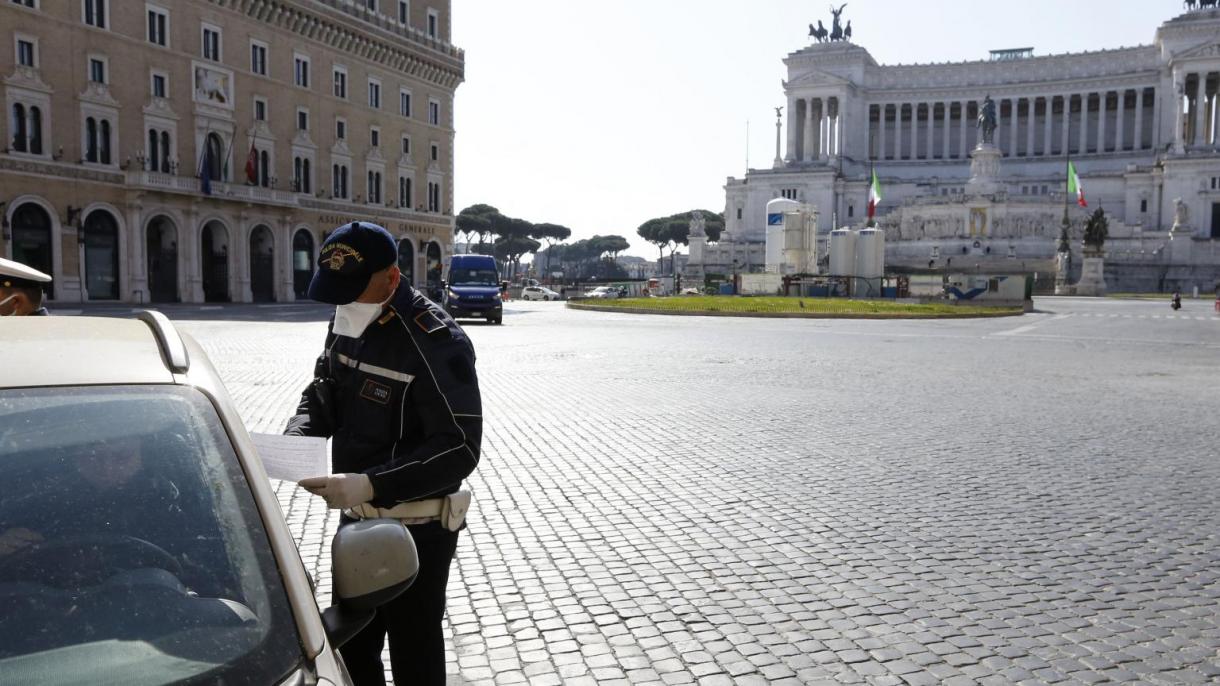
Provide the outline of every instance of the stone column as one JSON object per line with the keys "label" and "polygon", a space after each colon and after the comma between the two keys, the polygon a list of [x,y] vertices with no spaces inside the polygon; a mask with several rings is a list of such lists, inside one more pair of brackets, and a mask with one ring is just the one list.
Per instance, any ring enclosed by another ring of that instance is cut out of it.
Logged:
{"label": "stone column", "polygon": [[1143,122],[1143,116],[1145,104],[1144,99],[1145,89],[1141,87],[1136,90],[1136,107],[1134,123],[1133,149],[1137,151],[1144,149]]}
{"label": "stone column", "polygon": [[819,133],[819,153],[818,158],[823,161],[828,159],[830,151],[830,119],[829,115],[830,105],[830,98],[820,98],[819,121],[818,127]]}
{"label": "stone column", "polygon": [[1108,105],[1108,99],[1109,91],[1099,93],[1099,111],[1098,134],[1098,153],[1106,152],[1107,123]]}
{"label": "stone column", "polygon": [[797,114],[797,99],[791,96],[788,101],[787,152],[785,160],[790,163],[796,161],[797,157],[797,134],[798,128],[801,124]]}
{"label": "stone column", "polygon": [[834,131],[834,146],[833,153],[836,158],[843,155],[843,142],[845,131],[845,119],[843,115],[843,111],[844,101],[840,98],[836,98],[834,117],[835,126]]}
{"label": "stone column", "polygon": [[817,150],[814,123],[814,109],[818,99],[814,98],[806,99],[801,100],[805,103],[806,112],[804,119],[804,127],[803,136],[804,144],[801,156],[802,161],[809,162],[814,161]]}
{"label": "stone column", "polygon": [[935,103],[929,102],[927,105],[928,112],[927,121],[927,148],[926,159],[931,160],[935,158]]}
{"label": "stone column", "polygon": [[918,131],[919,116],[918,118],[919,103],[911,103],[912,113],[911,128],[910,132],[911,138],[911,159],[914,160],[918,159],[919,138]]}
{"label": "stone column", "polygon": [[1175,102],[1173,109],[1175,118],[1174,125],[1174,147],[1176,151],[1180,153],[1184,151],[1185,143],[1185,128],[1184,124],[1185,114],[1185,76],[1180,81],[1175,79],[1172,96]]}
{"label": "stone column", "polygon": [[1053,124],[1054,96],[1047,96],[1043,98],[1044,104],[1044,139],[1041,151],[1041,156],[1050,156],[1053,152],[1053,135],[1054,131]]}
{"label": "stone column", "polygon": [[959,121],[959,158],[966,158],[970,152],[967,150],[968,130],[969,125],[968,118],[968,102],[963,101],[959,103],[960,112]]}
{"label": "stone column", "polygon": [[1064,155],[1070,152],[1070,128],[1072,112],[1072,95],[1061,96],[1063,104],[1062,123],[1062,140],[1061,151]]}
{"label": "stone column", "polygon": [[1011,157],[1015,157],[1017,153],[1017,148],[1019,128],[1019,98],[1010,99],[1010,129],[1009,134],[1010,142],[1010,146],[1008,154]]}
{"label": "stone column", "polygon": [[1090,99],[1091,93],[1086,92],[1081,94],[1082,110],[1082,119],[1079,140],[1079,153],[1083,155],[1088,153],[1089,149],[1088,143],[1089,139],[1089,115]]}
{"label": "stone column", "polygon": [[879,146],[877,158],[881,160],[886,160],[887,141],[887,114],[888,104],[880,104],[879,131]]}
{"label": "stone column", "polygon": [[902,102],[895,105],[896,114],[895,121],[895,160],[902,160],[903,136],[902,118],[901,118],[903,107]]}
{"label": "stone column", "polygon": [[1205,108],[1207,72],[1202,72],[1198,74],[1198,84],[1196,88],[1196,92],[1194,108],[1195,120],[1195,126],[1192,138],[1194,145],[1201,146],[1206,144],[1205,121]]}
{"label": "stone column", "polygon": [[1117,91],[1117,105],[1115,129],[1115,136],[1116,140],[1115,147],[1116,152],[1122,152],[1125,145],[1125,102],[1126,88]]}

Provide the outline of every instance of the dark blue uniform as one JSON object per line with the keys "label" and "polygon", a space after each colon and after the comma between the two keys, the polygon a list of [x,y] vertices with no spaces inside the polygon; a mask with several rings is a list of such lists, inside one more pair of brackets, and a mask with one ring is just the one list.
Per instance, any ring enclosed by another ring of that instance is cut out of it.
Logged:
{"label": "dark blue uniform", "polygon": [[[329,389],[319,392],[314,384],[304,392],[296,415],[289,422],[286,434],[332,437],[333,473],[363,473],[369,475],[374,493],[371,505],[382,508],[456,492],[478,464],[482,430],[481,404],[473,346],[463,331],[442,309],[403,282],[381,314],[357,339],[327,333],[325,354],[318,360],[318,377],[332,379]],[[384,683],[381,655],[385,635],[390,637],[392,666],[397,683],[444,683],[444,648],[442,626],[447,578],[459,535],[434,522],[410,527],[420,559],[420,573],[408,591],[379,609],[376,620],[340,650],[356,684]]]}

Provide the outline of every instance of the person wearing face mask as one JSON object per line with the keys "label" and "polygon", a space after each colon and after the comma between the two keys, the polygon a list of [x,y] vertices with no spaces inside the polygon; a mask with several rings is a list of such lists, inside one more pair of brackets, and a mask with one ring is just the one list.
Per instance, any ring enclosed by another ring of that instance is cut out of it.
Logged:
{"label": "person wearing face mask", "polygon": [[451,317],[400,277],[396,241],[383,227],[356,221],[334,231],[322,246],[308,294],[311,299],[336,306],[322,353],[315,365],[315,378],[303,393],[296,414],[289,421],[285,434],[332,438],[332,474],[301,480],[301,487],[324,498],[331,509],[342,509],[341,524],[364,518],[394,518],[403,521],[415,541],[420,567],[418,576],[405,593],[379,608],[374,621],[340,649],[355,684],[385,684],[382,648],[388,635],[392,670],[396,684],[445,684],[443,626],[446,583],[470,496],[460,485],[478,464],[482,431],[481,404],[472,343]]}
{"label": "person wearing face mask", "polygon": [[52,278],[46,274],[21,263],[0,257],[0,316],[44,316],[50,314],[43,305],[43,289],[46,284],[51,282]]}

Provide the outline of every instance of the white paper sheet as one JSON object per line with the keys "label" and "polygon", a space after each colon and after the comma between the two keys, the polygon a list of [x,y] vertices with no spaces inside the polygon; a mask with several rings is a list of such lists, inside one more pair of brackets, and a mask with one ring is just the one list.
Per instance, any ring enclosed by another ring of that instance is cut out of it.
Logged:
{"label": "white paper sheet", "polygon": [[295,482],[305,478],[328,475],[330,471],[327,458],[326,439],[315,437],[285,436],[281,435],[252,433],[251,437],[269,478]]}

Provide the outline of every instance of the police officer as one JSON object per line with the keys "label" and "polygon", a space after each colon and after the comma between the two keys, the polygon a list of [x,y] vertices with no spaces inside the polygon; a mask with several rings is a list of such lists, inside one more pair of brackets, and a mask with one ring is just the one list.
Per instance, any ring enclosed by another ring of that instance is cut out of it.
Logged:
{"label": "police officer", "polygon": [[0,257],[0,316],[44,316],[50,314],[43,305],[43,287],[53,280],[50,276],[24,264]]}
{"label": "police officer", "polygon": [[392,672],[397,684],[443,684],[445,680],[443,621],[446,585],[469,497],[459,486],[478,463],[482,430],[481,407],[473,347],[462,329],[441,309],[400,278],[395,241],[383,227],[355,221],[336,230],[324,243],[307,293],[311,299],[337,306],[314,375],[285,434],[332,437],[332,475],[302,480],[299,485],[326,499],[329,507],[343,510],[342,522],[379,516],[401,519],[414,537],[420,564],[418,576],[405,593],[380,608],[374,620],[340,650],[355,684],[384,684],[383,645],[388,634]]}

